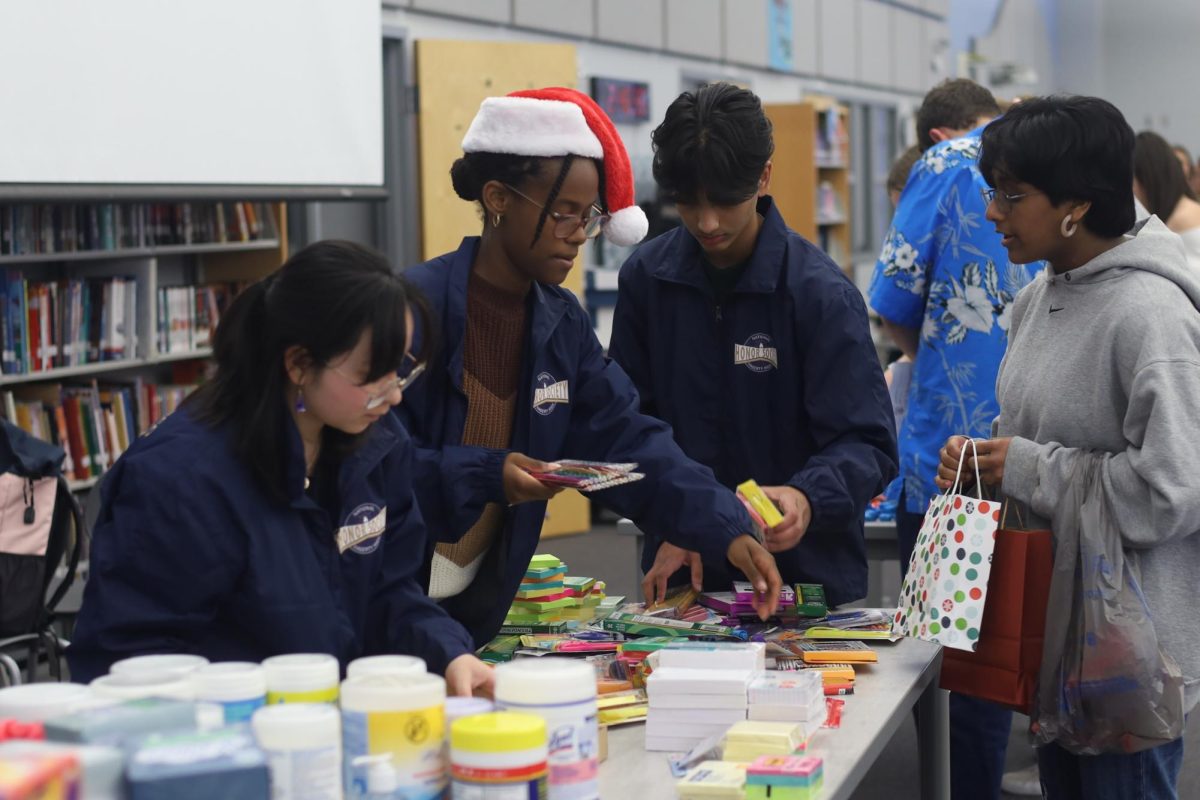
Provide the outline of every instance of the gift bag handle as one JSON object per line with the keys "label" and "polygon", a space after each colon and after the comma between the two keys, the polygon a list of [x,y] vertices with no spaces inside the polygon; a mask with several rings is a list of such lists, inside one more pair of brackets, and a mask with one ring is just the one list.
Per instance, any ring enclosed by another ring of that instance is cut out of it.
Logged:
{"label": "gift bag handle", "polygon": [[977,499],[982,500],[982,484],[978,464],[978,457],[976,444],[974,439],[967,438],[960,452],[960,456],[956,473],[955,481],[948,491],[949,495],[959,494],[961,475],[964,463],[968,444],[970,447],[973,455],[976,475],[976,481]]}
{"label": "gift bag handle", "polygon": [[1002,505],[1001,520],[1000,518],[999,529],[1006,529],[1006,525],[1007,515],[1010,507],[1014,509],[1020,529],[1025,530],[1025,525],[1020,508],[1020,503],[1014,501],[1006,497],[1003,501]]}

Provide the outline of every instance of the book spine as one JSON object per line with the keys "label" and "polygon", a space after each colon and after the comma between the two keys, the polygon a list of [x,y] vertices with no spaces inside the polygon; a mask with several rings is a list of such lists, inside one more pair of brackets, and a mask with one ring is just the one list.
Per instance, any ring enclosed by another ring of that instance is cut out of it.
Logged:
{"label": "book spine", "polygon": [[63,449],[65,456],[62,468],[63,475],[75,476],[75,469],[65,411],[60,399],[59,404],[54,407],[53,411],[59,447]]}

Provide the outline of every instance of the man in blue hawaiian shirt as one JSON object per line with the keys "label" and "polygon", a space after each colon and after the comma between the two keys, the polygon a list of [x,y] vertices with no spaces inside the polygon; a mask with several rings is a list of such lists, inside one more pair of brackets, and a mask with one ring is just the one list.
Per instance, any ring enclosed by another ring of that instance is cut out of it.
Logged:
{"label": "man in blue hawaiian shirt", "polygon": [[[903,191],[872,279],[868,300],[901,350],[915,360],[905,416],[898,434],[903,489],[897,513],[897,530],[902,570],[906,570],[929,500],[938,492],[934,484],[940,447],[951,434],[988,438],[998,408],[993,387],[1006,346],[1012,301],[1039,269],[1039,265],[1011,265],[999,236],[985,219],[987,186],[977,167],[981,130],[1000,110],[989,91],[965,79],[945,82],[929,91],[917,115],[918,141],[923,150]],[[957,798],[998,798],[1012,714],[986,701],[951,695],[952,797]]]}

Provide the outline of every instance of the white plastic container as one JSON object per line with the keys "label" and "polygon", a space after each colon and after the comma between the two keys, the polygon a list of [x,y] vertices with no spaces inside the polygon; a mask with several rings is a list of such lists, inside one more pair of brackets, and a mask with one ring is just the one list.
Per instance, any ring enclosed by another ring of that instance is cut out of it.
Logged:
{"label": "white plastic container", "polygon": [[262,666],[248,662],[221,662],[200,667],[190,674],[197,701],[217,704],[222,708],[225,723],[230,724],[249,721],[256,711],[266,704],[266,676]]}
{"label": "white plastic container", "polygon": [[75,683],[35,683],[4,688],[0,688],[0,719],[13,719],[23,722],[39,722],[74,712],[93,703],[93,697],[88,686]]}
{"label": "white plastic container", "polygon": [[98,697],[116,700],[128,700],[150,698],[163,698],[189,701],[194,699],[194,690],[190,679],[186,676],[182,677],[159,673],[134,673],[110,674],[95,679],[89,685],[91,692]]}
{"label": "white plastic container", "polygon": [[326,654],[291,654],[268,658],[262,664],[266,677],[268,705],[283,703],[336,703],[338,699],[338,690],[340,671],[338,659]]}
{"label": "white plastic container", "polygon": [[177,678],[187,676],[195,670],[209,663],[207,659],[201,656],[185,654],[157,654],[127,658],[114,663],[110,668],[110,674],[164,675]]}
{"label": "white plastic container", "polygon": [[590,664],[559,657],[544,657],[536,659],[523,659],[498,665],[495,674],[495,699],[497,709],[533,714],[543,718],[547,723],[549,779],[549,800],[595,800],[599,798],[598,773],[598,731],[595,670]]}
{"label": "white plastic container", "polygon": [[347,669],[347,678],[370,674],[425,674],[427,670],[426,662],[419,657],[404,655],[378,655],[356,659],[350,662]]}
{"label": "white plastic container", "polygon": [[399,794],[408,800],[434,800],[441,797],[446,785],[446,767],[444,759],[444,720],[445,682],[441,677],[429,674],[413,675],[359,675],[342,683],[341,695],[346,793],[349,798],[364,798],[368,793],[366,770],[354,767],[354,758],[390,752],[397,779]]}
{"label": "white plastic container", "polygon": [[545,721],[539,716],[514,712],[497,712],[463,717],[451,725],[451,797],[455,800],[508,800],[512,798],[545,797],[547,790],[547,741]]}
{"label": "white plastic container", "polygon": [[342,748],[340,715],[336,707],[328,704],[291,703],[261,708],[253,714],[251,725],[260,747],[266,753],[270,768],[273,800],[343,800]]}
{"label": "white plastic container", "polygon": [[456,720],[464,717],[488,713],[496,710],[493,702],[485,698],[467,697],[447,697],[445,703],[445,722],[448,741],[453,724]]}

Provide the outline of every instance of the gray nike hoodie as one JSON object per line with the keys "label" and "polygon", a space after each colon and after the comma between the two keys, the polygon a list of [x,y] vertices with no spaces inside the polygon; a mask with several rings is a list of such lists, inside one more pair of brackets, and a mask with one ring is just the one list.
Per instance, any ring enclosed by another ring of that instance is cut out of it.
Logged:
{"label": "gray nike hoodie", "polygon": [[1200,372],[1200,272],[1189,266],[1181,241],[1155,216],[1139,224],[1123,243],[1076,269],[1058,276],[1049,267],[1021,292],[1014,303],[1008,348],[998,378],[998,436],[1012,436],[1003,475],[1003,493],[1028,506],[1036,518],[1030,527],[1045,527],[1072,478],[1077,459],[1088,450],[1106,453],[1101,475],[1126,548],[1139,550],[1143,589],[1163,648],[1178,662],[1186,681],[1185,710],[1191,710],[1200,694]]}

